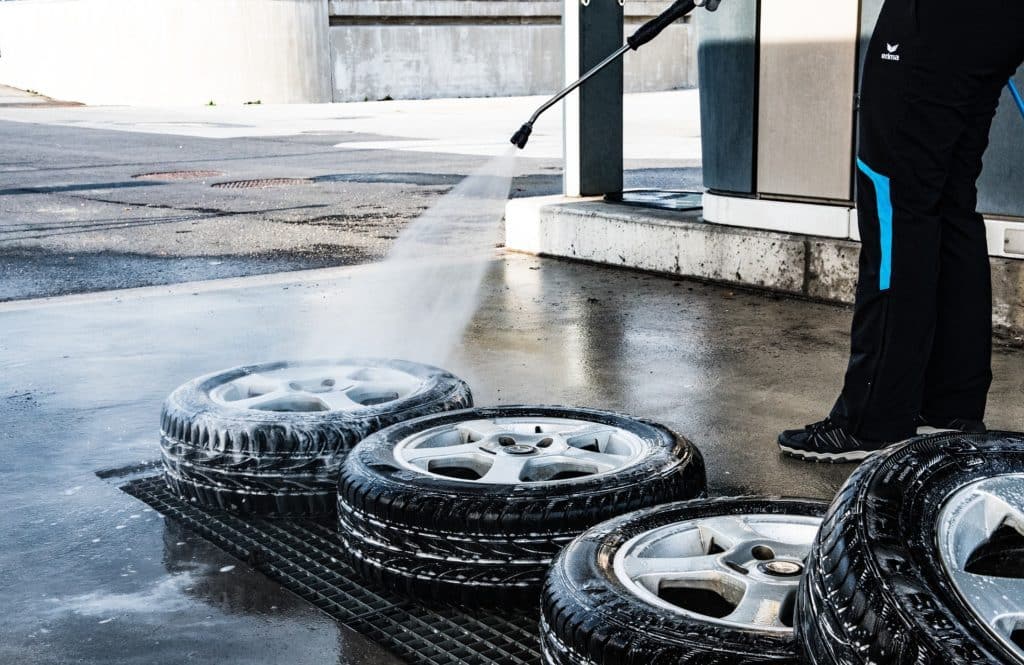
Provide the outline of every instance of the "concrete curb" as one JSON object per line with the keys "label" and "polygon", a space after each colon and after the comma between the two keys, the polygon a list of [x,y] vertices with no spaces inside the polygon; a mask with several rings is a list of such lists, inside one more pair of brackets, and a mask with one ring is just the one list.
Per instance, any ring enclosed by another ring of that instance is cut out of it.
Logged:
{"label": "concrete curb", "polygon": [[[650,210],[604,202],[599,199],[568,199],[556,196],[512,200],[506,210],[506,246],[510,250],[546,256],[559,257],[762,289],[836,303],[851,304],[854,299],[860,243],[851,240],[719,225],[705,221],[699,212],[685,213]],[[996,327],[1016,341],[1024,341],[1024,261],[993,256],[994,320]]]}

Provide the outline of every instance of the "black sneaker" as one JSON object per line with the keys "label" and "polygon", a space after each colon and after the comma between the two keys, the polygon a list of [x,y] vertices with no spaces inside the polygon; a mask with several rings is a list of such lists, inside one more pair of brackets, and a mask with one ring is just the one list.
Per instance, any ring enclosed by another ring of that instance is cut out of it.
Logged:
{"label": "black sneaker", "polygon": [[896,442],[878,442],[865,440],[855,437],[838,424],[827,418],[800,430],[788,430],[779,435],[778,444],[784,454],[806,461],[832,463],[859,462],[875,452],[891,445]]}
{"label": "black sneaker", "polygon": [[983,421],[958,418],[949,419],[947,418],[936,418],[921,414],[917,420],[917,434],[922,435],[943,432],[950,432],[954,431],[966,433],[972,433],[983,434],[989,431]]}

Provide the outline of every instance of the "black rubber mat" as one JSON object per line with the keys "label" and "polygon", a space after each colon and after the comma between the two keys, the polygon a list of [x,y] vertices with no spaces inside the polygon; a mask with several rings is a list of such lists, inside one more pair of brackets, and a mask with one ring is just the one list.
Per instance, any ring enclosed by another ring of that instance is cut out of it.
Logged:
{"label": "black rubber mat", "polygon": [[607,199],[613,202],[637,207],[676,211],[694,211],[701,210],[703,206],[703,195],[698,192],[690,192],[666,190],[642,189],[625,190],[620,195]]}
{"label": "black rubber mat", "polygon": [[340,558],[341,544],[330,523],[305,520],[282,521],[241,518],[219,512],[208,511],[177,499],[159,476],[150,476],[124,484],[121,489],[255,568],[332,616],[340,623],[359,632],[410,664],[441,665],[526,664],[535,665],[541,661],[534,615],[468,610],[452,607],[428,607],[365,585]]}

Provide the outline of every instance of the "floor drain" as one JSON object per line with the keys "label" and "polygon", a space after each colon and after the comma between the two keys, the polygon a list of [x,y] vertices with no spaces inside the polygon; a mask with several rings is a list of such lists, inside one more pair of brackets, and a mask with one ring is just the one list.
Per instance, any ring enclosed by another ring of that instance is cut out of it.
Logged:
{"label": "floor drain", "polygon": [[134,179],[147,180],[160,180],[175,181],[192,180],[219,177],[224,173],[216,171],[191,170],[187,171],[157,172],[141,174],[133,176]]}
{"label": "floor drain", "polygon": [[225,182],[213,184],[211,187],[219,189],[258,189],[276,187],[311,184],[315,180],[308,178],[268,178],[266,179],[257,179]]}
{"label": "floor drain", "polygon": [[332,523],[309,520],[269,520],[239,517],[207,510],[182,501],[170,492],[160,476],[151,476],[124,484],[120,489],[149,505],[161,514],[196,533],[233,556],[246,562],[335,618],[341,624],[359,632],[407,662],[422,665],[534,665],[541,661],[534,613],[470,610],[445,606],[425,606],[362,583],[354,571],[340,561],[343,547]]}

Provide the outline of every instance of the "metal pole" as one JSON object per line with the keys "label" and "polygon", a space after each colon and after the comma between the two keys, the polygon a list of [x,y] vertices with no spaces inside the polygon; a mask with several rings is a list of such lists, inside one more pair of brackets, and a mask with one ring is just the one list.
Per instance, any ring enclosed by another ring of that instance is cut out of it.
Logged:
{"label": "metal pole", "polygon": [[[575,94],[564,97],[565,194],[571,196],[618,195],[623,189],[623,64],[620,58],[588,77],[590,82]],[[620,0],[564,0],[563,20],[565,36],[565,79],[568,84],[586,75],[608,58],[617,58],[624,47],[624,11]]]}

